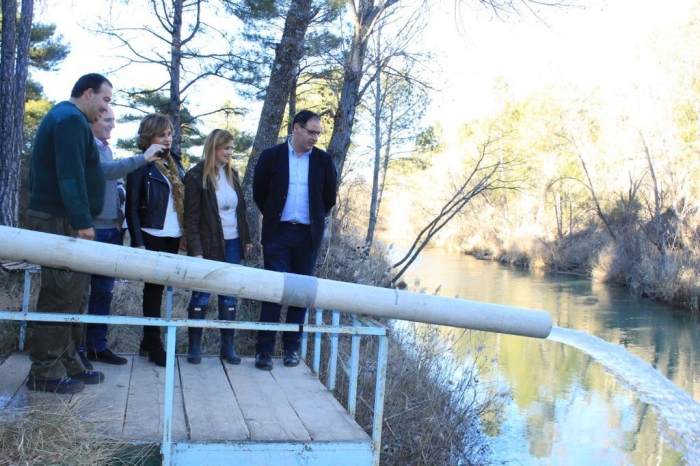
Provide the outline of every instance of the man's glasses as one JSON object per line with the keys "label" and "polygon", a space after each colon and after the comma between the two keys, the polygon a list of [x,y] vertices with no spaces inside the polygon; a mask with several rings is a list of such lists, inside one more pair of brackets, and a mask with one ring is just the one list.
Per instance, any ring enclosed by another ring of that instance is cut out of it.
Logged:
{"label": "man's glasses", "polygon": [[321,133],[320,131],[312,131],[308,129],[303,125],[300,124],[301,127],[305,130],[312,136],[320,137]]}

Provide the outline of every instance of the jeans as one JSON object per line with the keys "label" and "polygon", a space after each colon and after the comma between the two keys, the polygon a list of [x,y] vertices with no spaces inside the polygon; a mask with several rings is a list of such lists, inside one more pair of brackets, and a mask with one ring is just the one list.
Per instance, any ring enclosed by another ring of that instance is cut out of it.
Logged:
{"label": "jeans", "polygon": [[[317,256],[317,250],[313,244],[310,227],[307,225],[293,224],[281,221],[273,239],[263,247],[264,265],[266,270],[312,276]],[[262,302],[261,309],[260,322],[275,323],[280,322],[281,310],[281,304],[269,302]],[[256,352],[273,352],[276,335],[276,331],[259,331],[256,344]],[[301,332],[283,332],[283,350],[299,351]],[[303,324],[307,309],[293,306],[289,306],[287,310],[286,323]]]}
{"label": "jeans", "polygon": [[[232,264],[240,264],[242,259],[242,250],[240,240],[239,238],[229,240],[225,240],[225,246],[226,262]],[[193,291],[190,300],[189,305],[193,307],[206,307],[210,300],[211,294],[207,292]],[[218,294],[218,305],[221,307],[234,307],[237,301],[235,297],[226,296]]]}
{"label": "jeans", "polygon": [[[111,300],[112,302],[115,279],[116,278],[98,275],[91,275],[90,292],[88,307],[88,313],[92,315],[105,316],[110,314]],[[85,347],[89,350],[93,350],[99,352],[108,348],[107,339],[107,324],[87,324]],[[115,228],[110,229],[96,229],[95,241],[109,244],[120,245],[121,232]]]}

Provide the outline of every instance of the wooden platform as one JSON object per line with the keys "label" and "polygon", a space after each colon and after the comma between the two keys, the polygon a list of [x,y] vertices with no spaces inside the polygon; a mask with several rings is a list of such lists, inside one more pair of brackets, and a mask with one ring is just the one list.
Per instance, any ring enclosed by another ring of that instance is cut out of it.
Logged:
{"label": "wooden platform", "polygon": [[36,272],[40,271],[40,265],[30,264],[26,262],[21,261],[17,261],[3,260],[0,259],[0,267],[4,270],[9,272],[18,271],[23,271],[28,270],[32,272]]}
{"label": "wooden platform", "polygon": [[[232,459],[241,464],[373,464],[371,439],[303,363],[297,368],[286,368],[280,359],[275,359],[274,371],[256,370],[252,358],[244,358],[240,365],[234,366],[222,363],[218,357],[203,357],[200,365],[188,364],[184,356],[178,356],[176,368],[173,423],[174,464],[231,464]],[[4,411],[40,404],[62,406],[79,404],[111,435],[133,443],[162,442],[165,369],[148,362],[145,357],[127,354],[128,364],[120,366],[94,363],[95,369],[105,373],[106,378],[104,384],[87,386],[83,392],[73,395],[59,395],[28,390],[24,385],[30,364],[27,353],[13,353],[0,367],[0,408]],[[203,453],[208,460],[202,463]]]}

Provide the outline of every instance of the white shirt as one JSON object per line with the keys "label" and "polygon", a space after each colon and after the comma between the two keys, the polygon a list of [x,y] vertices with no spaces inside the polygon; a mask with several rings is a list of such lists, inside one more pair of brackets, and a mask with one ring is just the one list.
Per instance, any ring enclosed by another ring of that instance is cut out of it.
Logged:
{"label": "white shirt", "polygon": [[226,177],[226,173],[223,165],[219,167],[217,183],[217,189],[216,193],[218,208],[225,240],[235,239],[239,237],[238,231],[236,211],[238,203],[238,197],[234,188],[230,186]]}
{"label": "white shirt", "polygon": [[280,221],[285,222],[295,222],[310,225],[309,200],[309,188],[308,184],[309,170],[310,150],[300,155],[296,154],[291,144],[291,137],[288,142],[289,160],[289,180],[287,197]]}

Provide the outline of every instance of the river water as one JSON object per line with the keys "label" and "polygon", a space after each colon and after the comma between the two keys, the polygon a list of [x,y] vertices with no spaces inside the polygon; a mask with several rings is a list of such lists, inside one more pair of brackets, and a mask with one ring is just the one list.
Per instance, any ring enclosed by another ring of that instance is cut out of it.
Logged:
{"label": "river water", "polygon": [[[483,383],[498,384],[498,391],[509,395],[501,415],[490,432],[496,463],[523,465],[700,465],[700,326],[698,319],[681,310],[631,296],[625,288],[594,283],[580,276],[539,274],[440,250],[424,251],[408,272],[407,281],[412,290],[421,288],[432,294],[439,285],[441,295],[548,311],[555,327],[548,339],[543,340],[473,331],[469,338],[456,339],[454,358],[469,362],[475,340],[492,363],[482,376]],[[445,335],[459,333],[456,329],[444,328]]]}

